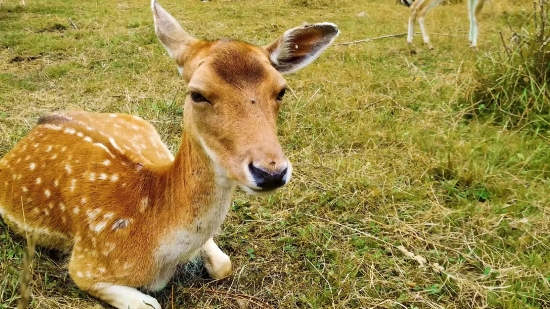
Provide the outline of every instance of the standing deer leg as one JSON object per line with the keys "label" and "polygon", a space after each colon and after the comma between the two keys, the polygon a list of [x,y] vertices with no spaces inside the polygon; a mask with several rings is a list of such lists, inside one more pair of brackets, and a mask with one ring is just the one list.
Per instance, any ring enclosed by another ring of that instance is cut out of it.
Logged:
{"label": "standing deer leg", "polygon": [[411,13],[409,19],[407,40],[409,48],[411,54],[416,54],[416,52],[413,44],[414,32],[414,28],[416,20],[416,10],[411,8]]}
{"label": "standing deer leg", "polygon": [[420,8],[419,19],[418,19],[422,34],[424,43],[429,49],[433,49],[428,32],[425,26],[424,20],[427,13],[429,11],[438,5],[443,1],[441,0],[432,0],[434,1],[429,1],[427,2]]}
{"label": "standing deer leg", "polygon": [[431,51],[433,48],[433,46],[431,45],[429,36],[427,31],[425,27],[424,18],[426,10],[421,13],[421,16],[418,20],[422,34],[424,43]]}
{"label": "standing deer leg", "polygon": [[468,0],[468,15],[470,23],[469,36],[469,41],[473,47],[474,34],[475,26],[475,16],[474,9],[473,4],[474,6],[474,0]]}
{"label": "standing deer leg", "polygon": [[227,277],[231,274],[231,263],[230,259],[216,244],[211,237],[203,246],[201,249],[201,255],[204,261],[205,268],[210,276],[215,279],[221,279]]}
{"label": "standing deer leg", "polygon": [[471,42],[471,47],[475,48],[477,45],[478,39],[478,35],[479,29],[478,31],[477,17],[479,14],[483,6],[484,2],[484,0],[469,0],[468,3],[468,7],[470,23],[469,41]]}

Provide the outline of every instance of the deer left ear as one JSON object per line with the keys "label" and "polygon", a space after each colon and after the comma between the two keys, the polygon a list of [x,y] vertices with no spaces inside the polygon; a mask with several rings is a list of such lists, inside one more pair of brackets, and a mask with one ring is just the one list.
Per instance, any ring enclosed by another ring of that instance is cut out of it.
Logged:
{"label": "deer left ear", "polygon": [[329,23],[318,23],[316,24],[306,25],[288,30],[278,39],[264,47],[269,53],[272,64],[277,70],[283,74],[292,73],[297,71],[313,62],[333,41],[339,35],[339,29],[335,24]]}

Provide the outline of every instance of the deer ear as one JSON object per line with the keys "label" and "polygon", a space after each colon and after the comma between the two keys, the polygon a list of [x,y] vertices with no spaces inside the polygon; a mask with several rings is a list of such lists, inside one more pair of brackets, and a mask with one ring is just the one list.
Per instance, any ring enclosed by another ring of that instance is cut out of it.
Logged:
{"label": "deer ear", "polygon": [[274,67],[283,74],[295,72],[313,62],[333,41],[339,35],[339,29],[335,24],[329,23],[318,23],[316,24],[306,25],[288,30],[278,39],[264,47],[270,53],[270,59]]}
{"label": "deer ear", "polygon": [[159,40],[166,49],[169,55],[175,60],[176,60],[184,53],[188,46],[197,40],[188,34],[181,26],[176,19],[169,14],[156,0],[152,0],[151,3],[154,20],[155,31]]}

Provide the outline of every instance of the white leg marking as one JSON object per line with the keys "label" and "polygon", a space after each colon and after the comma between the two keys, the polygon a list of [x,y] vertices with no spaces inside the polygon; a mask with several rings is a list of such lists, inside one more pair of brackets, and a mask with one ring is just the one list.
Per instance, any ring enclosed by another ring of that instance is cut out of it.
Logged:
{"label": "white leg marking", "polygon": [[98,283],[93,286],[92,290],[95,295],[102,300],[108,303],[112,306],[119,309],[161,309],[160,305],[156,299],[148,295],[141,293],[137,289],[125,286],[116,285],[104,283]]}
{"label": "white leg marking", "polygon": [[477,46],[478,36],[478,32],[477,17],[476,12],[479,6],[479,10],[483,4],[483,0],[469,0],[470,25],[470,33],[469,37],[471,44],[472,48]]}
{"label": "white leg marking", "polygon": [[420,17],[418,20],[422,34],[424,43],[427,45],[431,44],[430,43],[430,41],[429,36],[425,27],[424,18],[425,17]]}
{"label": "white leg marking", "polygon": [[468,13],[470,24],[469,38],[469,42],[472,42],[473,40],[473,15],[475,15],[474,9],[475,11],[474,4],[474,0],[468,0]]}
{"label": "white leg marking", "polygon": [[227,277],[231,274],[231,263],[230,259],[215,243],[211,237],[203,246],[201,249],[201,255],[203,258],[205,267],[212,278],[217,279],[221,279]]}
{"label": "white leg marking", "polygon": [[408,32],[407,41],[410,45],[412,43],[414,36],[414,32],[415,16],[414,18],[412,14],[410,18],[409,17]]}

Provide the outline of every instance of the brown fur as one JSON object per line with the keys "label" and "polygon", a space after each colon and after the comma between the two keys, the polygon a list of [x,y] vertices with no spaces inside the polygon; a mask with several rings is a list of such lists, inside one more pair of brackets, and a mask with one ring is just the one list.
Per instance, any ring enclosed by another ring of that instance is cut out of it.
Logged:
{"label": "brown fur", "polygon": [[[228,212],[232,192],[237,184],[251,193],[261,191],[250,174],[249,165],[276,174],[291,168],[277,139],[276,122],[280,104],[276,96],[286,85],[283,76],[272,66],[267,49],[240,42],[227,40],[207,42],[191,38],[159,4],[152,2],[158,36],[183,71],[184,79],[190,91],[201,93],[209,102],[194,102],[190,94],[185,101],[184,131],[178,153],[173,157],[164,145],[153,126],[138,117],[122,114],[101,114],[75,111],[54,113],[40,118],[35,128],[14,147],[0,162],[0,215],[18,233],[36,231],[40,245],[71,251],[69,270],[71,277],[80,288],[118,308],[146,308],[145,303],[151,303],[154,308],[161,308],[156,300],[130,287],[143,287],[155,290],[163,287],[174,272],[177,263],[202,252],[207,269],[212,277],[219,278],[229,275],[231,268],[229,258],[211,241]],[[339,32],[333,24],[322,24],[325,29],[333,28],[323,50]]]}

